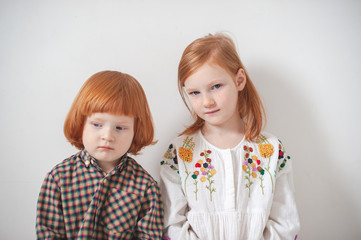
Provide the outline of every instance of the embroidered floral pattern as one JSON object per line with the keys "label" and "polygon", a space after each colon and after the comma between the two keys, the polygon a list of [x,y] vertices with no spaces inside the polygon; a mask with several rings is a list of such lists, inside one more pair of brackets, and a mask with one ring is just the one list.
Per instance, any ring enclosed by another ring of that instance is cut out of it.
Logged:
{"label": "embroidered floral pattern", "polygon": [[179,150],[179,157],[184,161],[189,163],[192,162],[193,158],[193,152],[195,145],[196,144],[192,141],[193,139],[194,138],[189,138],[187,137],[183,142],[183,147],[180,147]]}
{"label": "embroidered floral pattern", "polygon": [[181,147],[179,147],[179,151],[178,152],[179,156],[183,161],[184,166],[186,175],[184,182],[184,190],[187,197],[186,183],[188,178],[191,173],[191,172],[188,171],[187,166],[185,163],[191,163],[193,160],[193,152],[195,145],[194,141],[193,143],[193,138],[186,137],[183,142],[183,146]]}
{"label": "embroidered floral pattern", "polygon": [[192,177],[194,181],[195,189],[194,194],[195,192],[196,201],[197,199],[198,187],[198,183],[197,179],[199,175],[199,171],[194,171]]}
{"label": "embroidered floral pattern", "polygon": [[170,144],[168,148],[168,149],[164,155],[165,160],[161,161],[161,165],[169,165],[169,167],[173,170],[178,172],[176,173],[179,173],[178,166],[178,161],[176,151],[177,150],[173,148],[173,144]]}
{"label": "embroidered floral pattern", "polygon": [[261,160],[255,155],[251,155],[253,151],[253,148],[251,147],[244,146],[243,148],[245,152],[244,160],[242,167],[243,171],[247,174],[245,177],[247,181],[246,185],[246,189],[247,187],[249,191],[249,197],[251,196],[251,192],[250,188],[253,183],[252,178],[254,178],[254,179],[258,177],[260,180],[260,186],[262,190],[262,194],[264,194],[264,187],[263,183],[265,171],[262,167],[261,164]]}
{"label": "embroidered floral pattern", "polygon": [[287,161],[291,159],[291,157],[290,156],[286,154],[285,150],[280,140],[279,139],[280,144],[279,145],[279,155],[278,157],[280,165],[279,163],[278,173],[279,172],[286,166]]}
{"label": "embroidered floral pattern", "polygon": [[[268,164],[266,168],[265,166],[265,169],[269,175],[271,179],[272,189],[272,193],[274,192],[274,188],[273,177],[270,171],[270,166],[271,156],[272,156],[274,152],[274,148],[272,144],[269,143],[267,139],[264,135],[260,135],[257,139],[256,141],[258,144],[259,149],[260,153],[263,158],[268,158]],[[274,176],[276,173],[275,171],[275,173]]]}
{"label": "embroidered floral pattern", "polygon": [[210,193],[210,199],[212,202],[212,195],[216,190],[212,185],[214,182],[213,177],[216,173],[216,170],[212,164],[212,160],[209,155],[212,153],[211,150],[206,150],[200,153],[200,157],[204,157],[204,160],[199,160],[195,165],[196,169],[200,169],[194,172],[192,176],[195,182],[194,185],[196,186],[196,190],[194,192],[196,195],[196,200],[197,198],[197,194],[198,190],[197,185],[198,184],[197,180],[198,176],[200,176],[200,180],[202,183],[207,181],[208,185],[207,184],[206,189],[208,189]]}

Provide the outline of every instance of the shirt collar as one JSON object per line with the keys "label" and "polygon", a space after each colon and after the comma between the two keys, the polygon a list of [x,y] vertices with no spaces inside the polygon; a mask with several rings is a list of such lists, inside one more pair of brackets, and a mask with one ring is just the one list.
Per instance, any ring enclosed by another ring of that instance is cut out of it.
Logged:
{"label": "shirt collar", "polygon": [[[82,161],[87,169],[91,164],[100,170],[102,170],[101,169],[97,163],[96,159],[89,154],[85,149],[82,149],[80,152],[80,156]],[[126,152],[120,159],[120,161],[118,165],[109,173],[120,170],[124,164],[124,162],[128,159],[128,155]]]}

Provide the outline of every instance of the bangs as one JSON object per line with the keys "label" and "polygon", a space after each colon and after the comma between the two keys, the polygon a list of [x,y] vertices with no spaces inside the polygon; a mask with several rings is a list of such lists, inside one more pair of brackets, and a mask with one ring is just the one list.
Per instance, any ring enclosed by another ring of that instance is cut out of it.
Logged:
{"label": "bangs", "polygon": [[123,74],[122,76],[122,80],[119,80],[119,76],[108,76],[102,81],[97,80],[88,84],[88,89],[84,89],[83,99],[80,101],[84,104],[80,104],[80,114],[82,115],[89,116],[94,113],[102,112],[111,114],[116,115],[121,115],[137,117],[139,116],[141,109],[139,109],[141,105],[139,101],[143,98],[133,97],[135,96],[139,96],[138,90],[138,86],[135,86],[133,81],[131,81],[129,75]]}
{"label": "bangs", "polygon": [[86,103],[80,111],[82,115],[89,116],[95,113],[108,113],[114,115],[119,115],[132,116],[134,115],[132,111],[133,109],[129,106],[132,106],[132,98],[129,97],[126,91],[118,92],[120,91],[114,91],[113,95],[108,92],[106,94],[99,92],[97,96],[90,97]]}

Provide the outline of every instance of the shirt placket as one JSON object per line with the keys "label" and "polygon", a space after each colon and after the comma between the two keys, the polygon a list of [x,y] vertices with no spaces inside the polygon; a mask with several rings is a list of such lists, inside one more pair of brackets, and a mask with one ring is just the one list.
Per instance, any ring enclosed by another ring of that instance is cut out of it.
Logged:
{"label": "shirt placket", "polygon": [[235,195],[234,176],[234,168],[233,164],[232,153],[230,149],[226,149],[223,153],[225,161],[224,160],[225,168],[225,199],[224,206],[225,210],[234,210],[235,208]]}
{"label": "shirt placket", "polygon": [[122,157],[120,164],[114,169],[110,173],[106,174],[99,166],[97,163],[90,155],[86,154],[84,158],[84,162],[87,168],[94,167],[101,176],[99,180],[98,186],[95,192],[92,200],[90,204],[82,225],[79,231],[77,239],[89,239],[85,236],[91,237],[92,239],[96,239],[101,236],[98,234],[104,234],[99,227],[99,223],[101,219],[102,215],[102,209],[104,205],[111,187],[111,178],[117,173],[124,167],[124,161],[126,161],[127,157],[126,155]]}

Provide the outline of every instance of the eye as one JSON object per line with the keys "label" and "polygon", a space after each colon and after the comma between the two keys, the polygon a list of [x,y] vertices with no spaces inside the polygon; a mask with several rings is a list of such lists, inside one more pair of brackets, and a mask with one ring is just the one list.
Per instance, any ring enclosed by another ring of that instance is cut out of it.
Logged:
{"label": "eye", "polygon": [[218,89],[223,85],[219,84],[215,84],[212,88],[212,90],[214,89]]}
{"label": "eye", "polygon": [[125,129],[125,128],[121,126],[117,126],[116,129],[120,131]]}
{"label": "eye", "polygon": [[194,91],[187,94],[195,96],[201,93],[198,91]]}
{"label": "eye", "polygon": [[98,127],[96,128],[103,126],[99,123],[93,122],[94,123],[90,123],[95,127]]}

